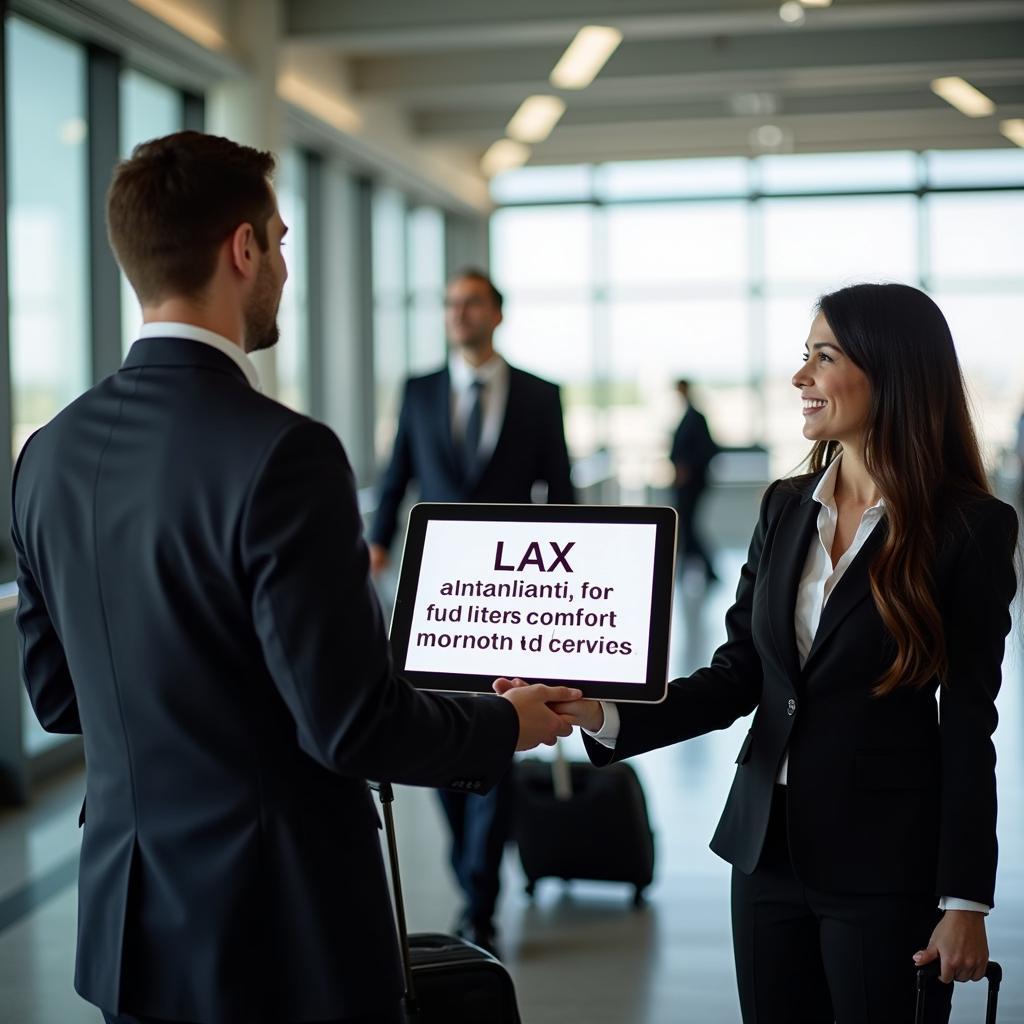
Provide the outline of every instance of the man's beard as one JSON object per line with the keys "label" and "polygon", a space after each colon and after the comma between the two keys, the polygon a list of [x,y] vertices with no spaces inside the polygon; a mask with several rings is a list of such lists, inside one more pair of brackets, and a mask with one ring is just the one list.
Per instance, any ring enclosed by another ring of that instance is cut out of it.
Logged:
{"label": "man's beard", "polygon": [[280,301],[280,289],[278,288],[268,261],[264,261],[260,267],[249,303],[244,313],[245,345],[247,353],[268,349],[275,345],[279,339],[279,327],[277,321],[277,314]]}

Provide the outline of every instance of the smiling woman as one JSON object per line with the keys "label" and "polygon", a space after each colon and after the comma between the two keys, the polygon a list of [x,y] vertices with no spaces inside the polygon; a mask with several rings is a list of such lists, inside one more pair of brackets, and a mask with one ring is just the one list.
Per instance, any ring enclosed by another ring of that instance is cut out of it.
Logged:
{"label": "smiling woman", "polygon": [[[728,639],[705,669],[671,683],[666,701],[655,708],[582,701],[558,707],[591,733],[587,752],[600,765],[721,728],[757,709],[712,849],[733,865],[732,903],[735,962],[744,1021],[905,1020],[912,1016],[915,967],[939,959],[942,982],[979,980],[989,960],[984,918],[993,904],[996,861],[994,707],[1015,586],[1016,514],[990,494],[968,410],[956,351],[943,314],[924,293],[904,285],[862,285],[823,296],[807,339],[805,364],[791,379],[803,396],[804,436],[814,441],[809,473],[769,486],[727,624]],[[950,988],[929,1001],[932,1022],[948,1021]]]}

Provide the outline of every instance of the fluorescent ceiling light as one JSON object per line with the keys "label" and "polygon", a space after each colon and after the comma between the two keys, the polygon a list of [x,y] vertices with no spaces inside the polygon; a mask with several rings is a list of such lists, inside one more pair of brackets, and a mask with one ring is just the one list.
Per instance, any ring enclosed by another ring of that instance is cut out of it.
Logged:
{"label": "fluorescent ceiling light", "polygon": [[804,8],[798,0],[787,0],[779,7],[779,16],[785,23],[796,25],[802,25],[806,18],[806,13]]}
{"label": "fluorescent ceiling light", "polygon": [[931,83],[932,91],[968,117],[982,117],[994,114],[996,107],[992,100],[960,77],[951,76],[934,79]]}
{"label": "fluorescent ceiling light", "polygon": [[484,153],[480,164],[482,172],[488,177],[492,177],[500,173],[523,165],[529,158],[531,151],[529,147],[519,142],[509,139],[503,139],[496,142]]}
{"label": "fluorescent ceiling light", "polygon": [[215,50],[222,50],[226,48],[226,40],[217,27],[208,20],[206,16],[189,9],[174,0],[131,0],[135,5],[160,19],[205,48]]}
{"label": "fluorescent ceiling light", "polygon": [[1002,134],[1011,141],[1019,146],[1024,147],[1024,119],[1018,119],[1001,120],[999,127]]}
{"label": "fluorescent ceiling light", "polygon": [[565,102],[558,97],[547,95],[533,95],[524,101],[507,125],[506,132],[509,137],[523,143],[539,143],[546,139],[566,109]]}
{"label": "fluorescent ceiling light", "polygon": [[551,83],[559,89],[583,89],[591,83],[622,40],[622,33],[617,29],[605,26],[586,26],[581,28],[556,65],[550,76]]}
{"label": "fluorescent ceiling light", "polygon": [[802,5],[809,8],[823,8],[831,6],[833,0],[801,0]]}

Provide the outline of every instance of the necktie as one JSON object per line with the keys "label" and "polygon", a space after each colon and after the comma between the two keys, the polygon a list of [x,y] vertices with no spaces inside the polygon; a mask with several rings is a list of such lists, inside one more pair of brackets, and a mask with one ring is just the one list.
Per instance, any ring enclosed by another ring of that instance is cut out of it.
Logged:
{"label": "necktie", "polygon": [[462,440],[462,452],[463,474],[466,481],[472,480],[475,476],[478,466],[479,449],[482,425],[482,394],[485,383],[479,379],[474,379],[471,385],[471,399]]}

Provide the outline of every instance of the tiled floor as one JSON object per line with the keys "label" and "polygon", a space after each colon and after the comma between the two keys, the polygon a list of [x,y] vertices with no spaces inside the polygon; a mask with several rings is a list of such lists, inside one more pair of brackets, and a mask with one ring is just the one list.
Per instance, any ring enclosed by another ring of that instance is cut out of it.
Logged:
{"label": "tiled floor", "polygon": [[[738,1020],[729,935],[728,868],[706,848],[732,777],[734,758],[747,724],[740,722],[731,729],[637,759],[635,766],[644,782],[657,839],[656,879],[643,910],[632,910],[630,888],[613,884],[542,882],[532,903],[522,892],[523,878],[513,851],[506,859],[504,896],[500,921],[506,958],[516,982],[524,1024],[560,1024],[577,1020],[595,1024],[730,1024]],[[5,1024],[96,1024],[99,1015],[75,996],[71,987],[75,926],[74,889],[67,882],[67,866],[78,842],[77,815],[82,780],[75,775],[45,789],[29,811],[0,815],[0,907],[33,879],[53,893],[0,934],[0,1023]],[[1024,1024],[1024,700],[1020,694],[1024,665],[1019,643],[1007,654],[998,738],[1001,807],[999,903],[988,928],[992,951],[1006,969],[999,1020],[1005,1024]],[[444,833],[436,800],[431,792],[402,788],[397,797],[398,829],[411,930],[443,930],[449,927],[459,902],[445,867]],[[678,594],[673,651],[676,674],[702,664],[722,634],[722,616],[732,594],[724,584],[706,595],[687,578]],[[982,985],[958,988],[953,1022],[968,1024],[984,1019]],[[729,580],[739,572],[740,552],[722,555],[720,571]],[[570,756],[581,753],[575,739],[568,744]]]}

